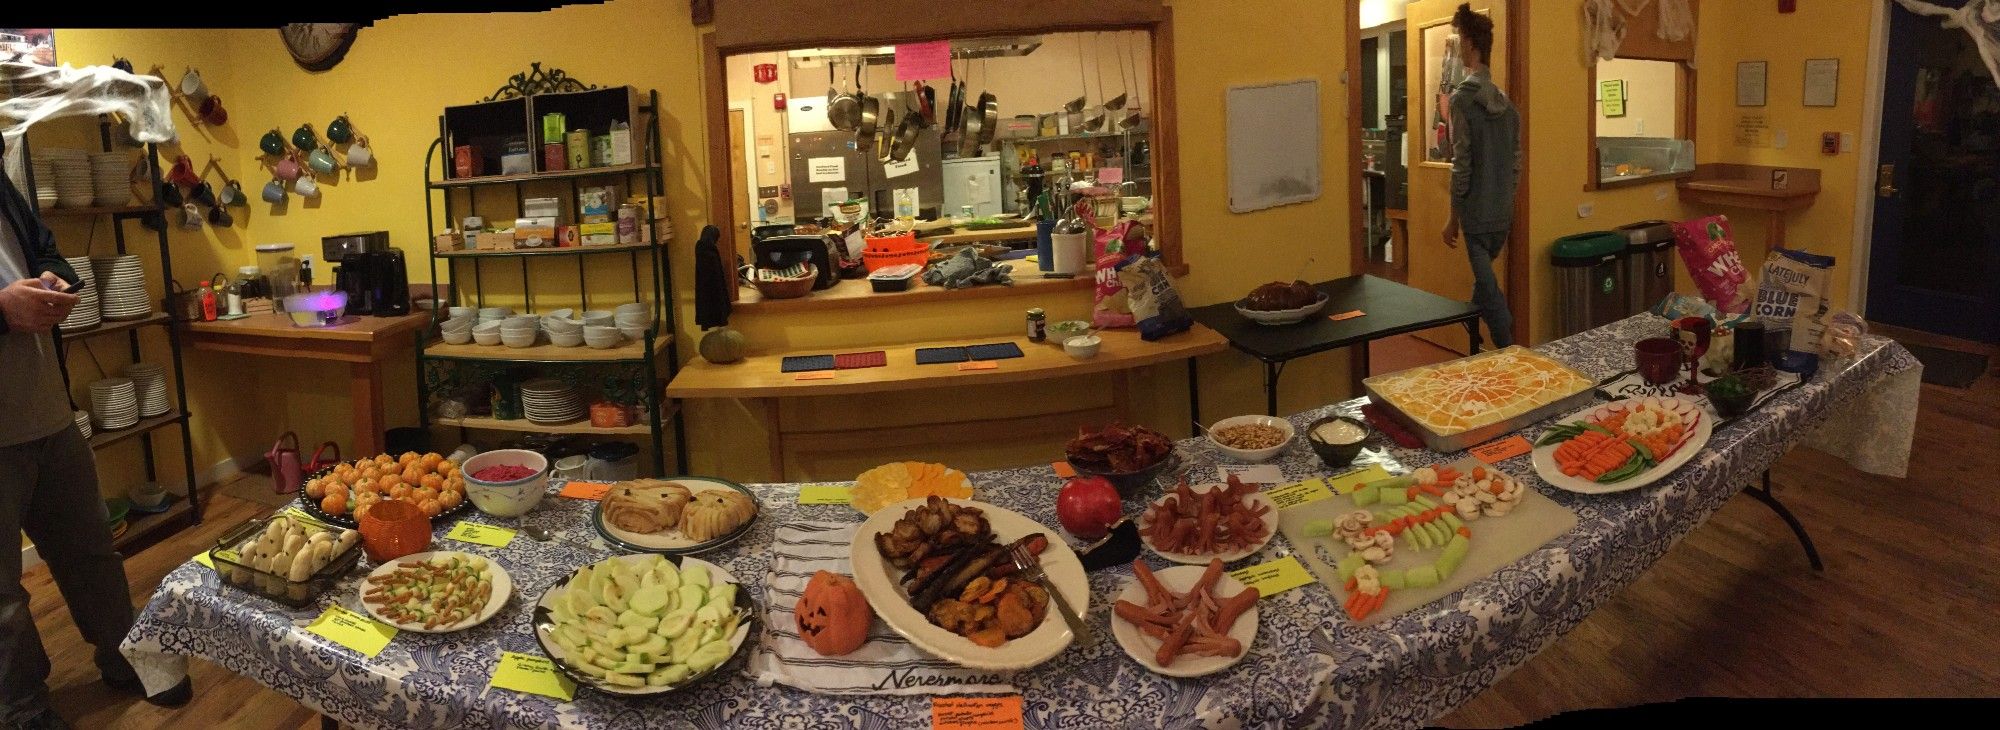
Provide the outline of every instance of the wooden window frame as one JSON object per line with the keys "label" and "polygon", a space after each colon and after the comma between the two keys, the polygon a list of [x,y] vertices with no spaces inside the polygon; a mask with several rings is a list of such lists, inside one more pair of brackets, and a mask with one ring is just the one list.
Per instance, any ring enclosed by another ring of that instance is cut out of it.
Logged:
{"label": "wooden window frame", "polygon": [[[1186,272],[1183,250],[1174,67],[1173,10],[1158,0],[1103,0],[1087,3],[1023,0],[983,19],[965,13],[941,14],[920,0],[888,0],[840,10],[838,26],[818,21],[834,11],[824,4],[797,0],[722,0],[713,4],[713,24],[701,36],[700,49],[704,90],[703,117],[709,141],[728,139],[727,57],[734,55],[812,47],[878,46],[925,40],[1104,31],[1141,31],[1149,34],[1152,53],[1149,147],[1153,176],[1154,239],[1168,265],[1177,272]],[[717,244],[729,272],[737,270],[744,245],[733,223],[735,205],[744,204],[730,179],[732,160],[726,144],[708,144],[710,222],[723,232]],[[737,299],[739,287],[731,286],[731,299]]]}
{"label": "wooden window frame", "polygon": [[[1587,95],[1588,107],[1586,135],[1587,151],[1587,174],[1584,188],[1585,192],[1640,186],[1692,177],[1694,171],[1607,182],[1600,181],[1599,151],[1597,142],[1599,107],[1597,92],[1599,78],[1597,62],[1593,61],[1588,70]],[[1676,120],[1675,139],[1693,140],[1696,127],[1696,69],[1687,62],[1679,59],[1634,57],[1621,53],[1615,58],[1624,60],[1667,62],[1676,64],[1675,84],[1682,106]]]}

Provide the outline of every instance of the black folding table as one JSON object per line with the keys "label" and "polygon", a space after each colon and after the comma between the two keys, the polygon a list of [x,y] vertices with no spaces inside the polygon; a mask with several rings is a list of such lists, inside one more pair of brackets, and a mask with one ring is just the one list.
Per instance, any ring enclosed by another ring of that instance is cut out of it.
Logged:
{"label": "black folding table", "polygon": [[[1224,336],[1233,347],[1264,362],[1268,415],[1277,415],[1277,383],[1286,361],[1312,354],[1361,343],[1364,373],[1367,360],[1367,341],[1457,323],[1463,324],[1469,332],[1472,352],[1480,351],[1481,339],[1478,328],[1479,310],[1475,305],[1450,299],[1365,273],[1315,284],[1330,298],[1324,310],[1302,322],[1283,326],[1263,326],[1247,319],[1228,302],[1192,309],[1193,318]],[[1333,322],[1331,316],[1355,310],[1364,311],[1363,316]],[[1195,359],[1187,360],[1191,390],[1196,377]]]}

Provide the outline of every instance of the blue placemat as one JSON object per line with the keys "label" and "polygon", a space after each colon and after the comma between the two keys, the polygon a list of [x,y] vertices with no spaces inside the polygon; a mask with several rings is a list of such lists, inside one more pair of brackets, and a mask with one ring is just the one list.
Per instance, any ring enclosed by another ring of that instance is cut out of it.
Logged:
{"label": "blue placemat", "polygon": [[962,347],[944,347],[940,348],[920,348],[915,351],[916,362],[918,365],[963,362],[969,360],[968,348]]}
{"label": "blue placemat", "polygon": [[1024,353],[1017,344],[1010,342],[976,345],[965,348],[970,359],[980,361],[1016,358],[1024,357]]}
{"label": "blue placemat", "polygon": [[835,369],[835,356],[830,355],[788,356],[783,358],[782,371],[787,373],[826,370]]}

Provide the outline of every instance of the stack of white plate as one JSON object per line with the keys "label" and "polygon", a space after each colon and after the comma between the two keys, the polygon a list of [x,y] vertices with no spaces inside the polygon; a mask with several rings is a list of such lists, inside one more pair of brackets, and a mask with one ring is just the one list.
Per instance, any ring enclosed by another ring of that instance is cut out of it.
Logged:
{"label": "stack of white plate", "polygon": [[581,396],[573,386],[555,379],[544,378],[522,383],[521,390],[525,417],[530,421],[540,424],[559,424],[573,422],[584,418],[588,410]]}
{"label": "stack of white plate", "polygon": [[43,208],[55,207],[59,200],[59,193],[56,186],[53,161],[45,155],[36,154],[32,160],[32,173],[35,183],[35,195],[38,207]]}
{"label": "stack of white plate", "polygon": [[149,363],[134,363],[125,368],[125,375],[134,382],[138,398],[140,417],[150,417],[165,414],[171,409],[171,403],[168,398],[166,373],[164,367]]}
{"label": "stack of white plate", "polygon": [[79,410],[74,412],[74,422],[81,435],[87,442],[93,435],[90,412]]}
{"label": "stack of white plate", "polygon": [[95,202],[95,187],[88,153],[81,149],[67,148],[53,148],[37,152],[37,157],[46,157],[50,161],[59,207],[89,207]]}
{"label": "stack of white plate", "polygon": [[154,311],[152,300],[147,293],[144,270],[136,254],[107,257],[93,257],[91,261],[95,276],[94,288],[99,289],[102,305],[102,315],[104,319],[119,320],[139,319],[152,315]]}
{"label": "stack of white plate", "polygon": [[131,427],[139,421],[139,403],[134,382],[126,378],[107,378],[90,383],[92,411],[97,429],[113,430]]}
{"label": "stack of white plate", "polygon": [[83,287],[79,295],[80,300],[65,320],[58,324],[59,331],[69,333],[93,329],[101,324],[102,314],[95,274],[90,257],[85,256],[67,258],[70,266],[77,274],[82,283]]}
{"label": "stack of white plate", "polygon": [[94,193],[94,204],[101,207],[122,207],[131,202],[132,192],[130,182],[132,159],[127,152],[102,152],[89,155]]}

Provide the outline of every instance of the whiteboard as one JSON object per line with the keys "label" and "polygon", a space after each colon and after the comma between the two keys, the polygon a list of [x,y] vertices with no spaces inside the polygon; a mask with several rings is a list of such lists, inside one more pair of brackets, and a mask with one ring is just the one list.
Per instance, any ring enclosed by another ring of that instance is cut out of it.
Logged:
{"label": "whiteboard", "polygon": [[1316,79],[1262,85],[1230,87],[1226,97],[1227,171],[1231,212],[1246,212],[1317,199],[1321,195],[1320,148],[1320,109]]}

